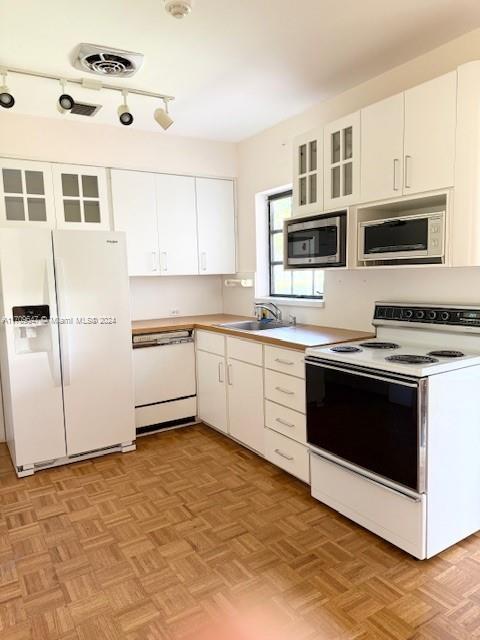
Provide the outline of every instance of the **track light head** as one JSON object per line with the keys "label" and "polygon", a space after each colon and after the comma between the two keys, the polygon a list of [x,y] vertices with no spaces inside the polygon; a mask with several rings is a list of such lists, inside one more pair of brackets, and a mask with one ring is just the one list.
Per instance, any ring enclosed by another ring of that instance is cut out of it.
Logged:
{"label": "track light head", "polygon": [[157,123],[165,130],[166,130],[175,122],[170,116],[168,112],[168,100],[164,99],[164,103],[165,107],[163,108],[157,108],[154,113],[154,118]]}
{"label": "track light head", "polygon": [[6,86],[0,86],[0,106],[4,108],[9,109],[13,107],[15,103],[15,99]]}
{"label": "track light head", "polygon": [[127,91],[122,91],[123,99],[123,103],[118,107],[117,111],[119,118],[120,123],[125,126],[128,126],[132,124],[134,120],[134,117],[129,108],[126,101],[128,93]]}
{"label": "track light head", "polygon": [[15,103],[15,100],[13,96],[6,85],[7,70],[2,67],[0,70],[0,74],[2,77],[2,81],[0,87],[0,106],[4,108],[9,109],[13,107]]}
{"label": "track light head", "polygon": [[59,80],[62,90],[62,92],[58,99],[57,106],[58,110],[61,114],[65,114],[67,111],[71,111],[75,104],[74,99],[70,95],[65,92],[65,88],[66,82],[63,80]]}

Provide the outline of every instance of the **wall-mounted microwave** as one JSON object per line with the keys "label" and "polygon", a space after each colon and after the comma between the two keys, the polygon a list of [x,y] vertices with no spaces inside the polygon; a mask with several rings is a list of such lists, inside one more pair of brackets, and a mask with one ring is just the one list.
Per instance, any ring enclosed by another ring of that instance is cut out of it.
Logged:
{"label": "wall-mounted microwave", "polygon": [[346,265],[347,212],[344,210],[332,213],[286,220],[284,224],[284,268],[316,268],[339,267]]}
{"label": "wall-mounted microwave", "polygon": [[400,260],[417,258],[438,259],[443,258],[445,253],[445,211],[434,212],[363,222],[359,223],[358,245],[360,261],[368,261]]}

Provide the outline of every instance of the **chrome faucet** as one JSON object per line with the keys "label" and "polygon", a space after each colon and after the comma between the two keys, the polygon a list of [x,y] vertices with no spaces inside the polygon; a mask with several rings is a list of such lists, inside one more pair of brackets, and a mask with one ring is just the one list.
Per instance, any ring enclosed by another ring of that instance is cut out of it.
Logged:
{"label": "chrome faucet", "polygon": [[279,307],[272,303],[254,303],[254,314],[258,320],[262,320],[262,310],[266,311],[270,314],[273,319],[279,322],[282,320],[282,313]]}

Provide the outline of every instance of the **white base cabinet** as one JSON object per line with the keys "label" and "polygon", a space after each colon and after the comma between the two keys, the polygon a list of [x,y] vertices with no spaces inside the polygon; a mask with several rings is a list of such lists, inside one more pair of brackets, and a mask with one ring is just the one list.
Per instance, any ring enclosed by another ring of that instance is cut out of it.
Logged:
{"label": "white base cabinet", "polygon": [[254,450],[263,455],[265,447],[264,442],[264,414],[263,371],[262,367],[228,358],[228,398],[229,432],[232,437]]}
{"label": "white base cabinet", "polygon": [[225,433],[228,433],[227,402],[225,376],[225,358],[214,353],[210,353],[205,351],[197,350],[197,387],[198,409],[198,417],[213,427]]}

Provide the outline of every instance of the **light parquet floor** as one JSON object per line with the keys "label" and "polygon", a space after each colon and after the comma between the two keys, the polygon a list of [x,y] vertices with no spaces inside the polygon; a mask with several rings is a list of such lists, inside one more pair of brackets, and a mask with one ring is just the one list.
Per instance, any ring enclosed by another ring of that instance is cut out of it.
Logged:
{"label": "light parquet floor", "polygon": [[419,562],[310,498],[309,488],[207,427],[197,426],[139,439],[137,452],[109,456],[37,473],[34,477],[16,480],[5,446],[0,447],[0,639],[4,640],[117,640],[163,640],[195,638],[214,640],[292,640],[317,639],[340,640],[459,640],[480,637],[480,537],[472,537],[430,561]]}

